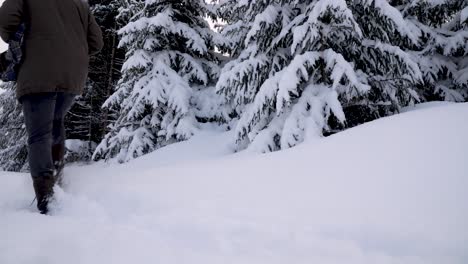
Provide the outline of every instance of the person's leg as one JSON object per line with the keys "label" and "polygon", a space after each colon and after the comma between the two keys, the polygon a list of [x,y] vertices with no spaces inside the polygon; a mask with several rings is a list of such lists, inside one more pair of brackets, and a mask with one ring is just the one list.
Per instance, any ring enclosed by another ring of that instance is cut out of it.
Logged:
{"label": "person's leg", "polygon": [[23,96],[20,100],[22,105],[28,137],[28,152],[30,169],[39,209],[43,213],[47,213],[48,200],[53,196],[53,186],[55,182],[53,174],[54,168],[52,160],[51,148],[52,144],[52,131],[56,98],[56,93],[42,93],[40,94],[34,94]]}
{"label": "person's leg", "polygon": [[65,133],[64,120],[65,116],[72,106],[74,101],[75,95],[66,93],[58,93],[54,113],[53,127],[52,134],[53,141],[52,148],[52,157],[54,165],[59,186],[62,186],[62,175],[64,166],[65,144],[66,135]]}

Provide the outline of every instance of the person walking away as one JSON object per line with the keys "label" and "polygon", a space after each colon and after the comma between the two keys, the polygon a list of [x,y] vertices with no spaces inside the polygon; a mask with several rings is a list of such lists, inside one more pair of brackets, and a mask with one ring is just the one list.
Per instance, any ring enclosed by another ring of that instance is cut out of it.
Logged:
{"label": "person walking away", "polygon": [[50,211],[48,204],[53,195],[53,187],[62,173],[65,150],[65,138],[64,117],[73,104],[75,96],[82,94],[88,74],[89,56],[97,54],[103,47],[102,33],[94,18],[86,1],[78,0],[6,0],[0,8],[0,37],[7,43],[16,32],[21,24],[25,23],[25,28],[23,48],[23,60],[19,68],[16,90],[16,96],[22,105],[26,128],[28,135],[28,144],[29,162],[34,189],[37,200],[37,207],[42,214],[46,214]]}

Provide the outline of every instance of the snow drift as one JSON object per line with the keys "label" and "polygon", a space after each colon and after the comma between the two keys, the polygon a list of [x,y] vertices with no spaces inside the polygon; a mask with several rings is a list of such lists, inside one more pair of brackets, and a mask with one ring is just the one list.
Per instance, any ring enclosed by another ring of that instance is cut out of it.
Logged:
{"label": "snow drift", "polygon": [[63,191],[58,189],[52,216],[41,216],[28,205],[32,199],[32,187],[28,175],[0,172],[0,264],[33,264],[167,263],[244,263],[295,263],[374,263],[419,263],[462,264],[468,261],[468,103],[426,108],[379,120],[318,141],[308,142],[293,149],[265,155],[245,153],[229,155],[228,140],[232,135],[219,132],[206,132],[188,141],[167,147],[125,165],[100,164],[67,168],[68,187]]}

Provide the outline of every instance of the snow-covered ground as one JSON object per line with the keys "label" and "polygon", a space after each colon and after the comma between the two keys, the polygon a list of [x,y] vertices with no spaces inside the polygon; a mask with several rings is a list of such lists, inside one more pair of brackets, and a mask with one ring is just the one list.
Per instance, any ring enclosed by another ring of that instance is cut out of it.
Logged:
{"label": "snow-covered ground", "polygon": [[455,104],[420,109],[370,123],[319,141],[309,142],[289,150],[266,155],[247,153],[229,154],[229,133],[206,132],[187,142],[173,145],[124,165],[97,164],[67,168],[68,186],[65,191],[58,190],[52,216],[40,216],[29,204],[33,198],[31,182],[27,174],[0,173],[0,264],[96,264],[161,263],[168,264],[287,263],[350,264],[355,263],[468,264],[468,104]]}

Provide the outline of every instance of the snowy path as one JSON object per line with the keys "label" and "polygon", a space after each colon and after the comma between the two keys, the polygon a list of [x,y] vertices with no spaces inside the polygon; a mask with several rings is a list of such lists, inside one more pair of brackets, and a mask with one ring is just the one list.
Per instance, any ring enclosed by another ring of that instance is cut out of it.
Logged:
{"label": "snowy path", "polygon": [[167,264],[288,263],[351,263],[467,264],[468,257],[468,103],[419,110],[380,120],[316,142],[311,142],[290,150],[266,155],[242,154],[228,155],[227,134],[207,133],[187,142],[173,145],[125,165],[95,165],[69,168],[67,172],[69,185],[65,193],[59,190],[53,216],[41,216],[28,207],[32,198],[31,183],[27,175],[0,172],[0,264],[96,264],[163,263]]}

